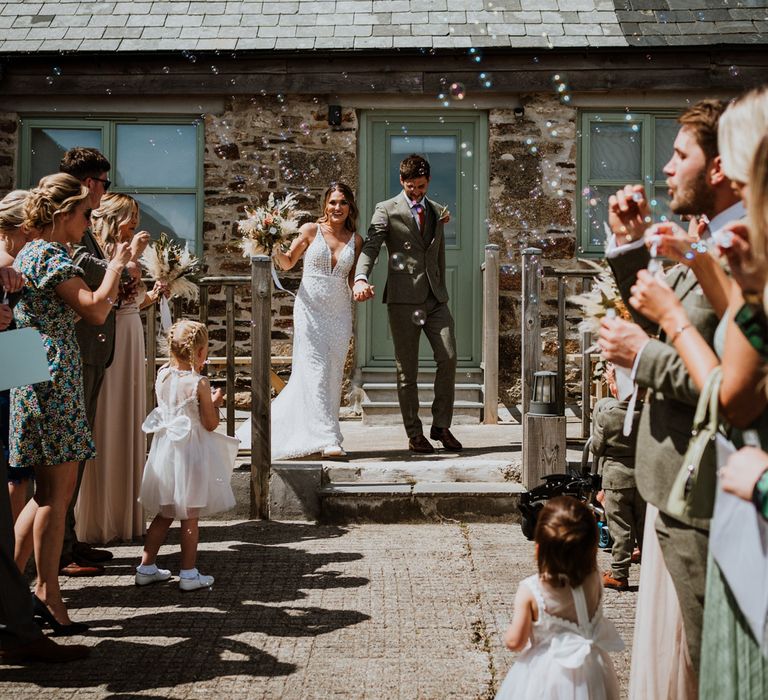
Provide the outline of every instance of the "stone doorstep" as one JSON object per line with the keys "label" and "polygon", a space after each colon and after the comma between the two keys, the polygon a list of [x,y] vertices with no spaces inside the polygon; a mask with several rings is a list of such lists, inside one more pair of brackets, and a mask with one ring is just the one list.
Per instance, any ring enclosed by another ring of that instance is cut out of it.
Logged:
{"label": "stone doorstep", "polygon": [[[391,426],[402,425],[402,415],[397,401],[385,402],[375,402],[365,401],[361,403],[363,412],[362,417],[362,424],[366,426]],[[455,401],[452,425],[480,424],[483,402]],[[431,422],[431,402],[420,401],[419,417],[425,422]]]}
{"label": "stone doorstep", "polygon": [[349,463],[324,461],[323,466],[324,484],[329,485],[336,483],[417,483],[421,482],[444,483],[504,483],[512,481],[510,477],[515,463],[511,461],[490,460],[462,461],[452,460],[444,462],[433,460],[418,461]]}

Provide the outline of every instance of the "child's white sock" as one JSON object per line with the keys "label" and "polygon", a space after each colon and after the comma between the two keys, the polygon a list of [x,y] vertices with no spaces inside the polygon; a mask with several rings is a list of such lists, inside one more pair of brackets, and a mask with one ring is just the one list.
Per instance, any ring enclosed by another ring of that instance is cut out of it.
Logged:
{"label": "child's white sock", "polygon": [[199,573],[197,568],[190,569],[181,569],[179,575],[180,579],[194,579],[198,577]]}
{"label": "child's white sock", "polygon": [[141,564],[136,567],[136,571],[141,574],[146,575],[153,575],[159,572],[156,564],[145,565]]}

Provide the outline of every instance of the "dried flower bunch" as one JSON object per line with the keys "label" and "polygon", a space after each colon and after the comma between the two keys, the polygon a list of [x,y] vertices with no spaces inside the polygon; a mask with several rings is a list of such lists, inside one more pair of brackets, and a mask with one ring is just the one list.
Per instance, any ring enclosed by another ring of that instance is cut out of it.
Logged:
{"label": "dried flower bunch", "polygon": [[599,274],[593,281],[591,289],[587,292],[569,297],[569,302],[581,307],[585,315],[579,326],[580,331],[587,331],[595,335],[599,332],[601,321],[607,317],[621,318],[631,322],[632,318],[621,296],[612,273],[605,263],[599,264],[592,261],[586,261],[598,270]]}
{"label": "dried flower bunch", "polygon": [[257,255],[271,255],[276,245],[283,251],[287,250],[291,241],[298,233],[299,225],[295,210],[296,200],[296,195],[290,192],[283,200],[275,199],[274,194],[270,193],[267,205],[254,208],[245,207],[247,217],[238,223],[238,229],[243,237],[240,243],[244,257],[251,257]]}
{"label": "dried flower bunch", "polygon": [[151,243],[142,254],[140,261],[151,279],[155,282],[159,281],[168,285],[170,296],[191,300],[197,300],[199,293],[198,286],[189,278],[199,271],[199,259],[192,255],[187,244],[182,246],[172,241],[165,233],[161,233],[160,237]]}

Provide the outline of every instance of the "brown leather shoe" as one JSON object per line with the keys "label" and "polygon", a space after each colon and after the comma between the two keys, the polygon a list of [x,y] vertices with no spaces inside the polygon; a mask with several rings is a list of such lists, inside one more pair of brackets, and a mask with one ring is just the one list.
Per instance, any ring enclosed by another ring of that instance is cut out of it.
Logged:
{"label": "brown leather shoe", "polygon": [[88,544],[79,542],[73,547],[74,559],[81,562],[84,565],[93,563],[100,564],[113,559],[113,554],[110,550],[97,549]]}
{"label": "brown leather shoe", "polygon": [[442,442],[444,448],[453,451],[461,451],[463,448],[462,444],[454,437],[448,428],[437,428],[433,426],[430,431],[430,439]]}
{"label": "brown leather shoe", "polygon": [[90,565],[82,565],[74,561],[73,561],[65,565],[62,565],[59,571],[60,575],[75,577],[83,577],[100,575],[104,573],[104,567],[96,564]]}
{"label": "brown leather shoe", "polygon": [[627,578],[614,578],[611,572],[607,571],[603,573],[603,585],[605,588],[609,588],[620,591],[627,591],[629,587]]}
{"label": "brown leather shoe", "polygon": [[34,662],[53,663],[68,662],[86,658],[90,653],[90,648],[84,645],[61,645],[44,636],[32,642],[15,648],[0,651],[0,656],[6,663],[25,663]]}
{"label": "brown leather shoe", "polygon": [[435,452],[435,448],[426,438],[423,434],[421,434],[409,439],[409,450],[412,452],[424,454],[430,454]]}

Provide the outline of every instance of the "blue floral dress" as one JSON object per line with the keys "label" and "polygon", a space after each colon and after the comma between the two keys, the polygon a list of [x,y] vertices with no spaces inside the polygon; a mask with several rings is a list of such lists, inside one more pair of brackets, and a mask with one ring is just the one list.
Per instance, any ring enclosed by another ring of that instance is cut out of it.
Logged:
{"label": "blue floral dress", "polygon": [[85,411],[80,353],[74,330],[76,314],[56,293],[56,287],[66,280],[83,274],[80,268],[75,266],[64,244],[35,239],[23,246],[13,266],[25,276],[26,282],[13,312],[17,328],[33,327],[40,331],[47,352],[51,381],[11,389],[10,467],[53,465],[93,458],[96,453]]}

